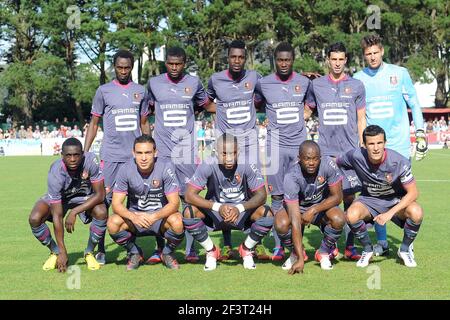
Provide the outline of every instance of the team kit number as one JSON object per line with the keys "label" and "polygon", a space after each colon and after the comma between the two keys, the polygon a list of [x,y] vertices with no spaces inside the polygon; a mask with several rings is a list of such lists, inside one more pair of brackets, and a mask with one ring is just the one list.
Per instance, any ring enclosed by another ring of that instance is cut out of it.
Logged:
{"label": "team kit number", "polygon": [[115,121],[116,131],[122,132],[127,131],[133,131],[137,129],[138,127],[138,116],[136,115],[117,115],[119,116],[115,116]]}
{"label": "team kit number", "polygon": [[370,113],[370,117],[373,119],[383,119],[390,118],[394,117],[394,110],[392,102],[375,102],[370,104],[370,108],[369,109]]}
{"label": "team kit number", "polygon": [[187,110],[167,110],[163,112],[163,116],[164,126],[167,127],[179,127],[186,126],[187,122]]}
{"label": "team kit number", "polygon": [[323,124],[326,125],[346,125],[348,121],[347,109],[343,109],[331,108],[333,109],[328,109],[324,110],[323,115]]}
{"label": "team kit number", "polygon": [[243,106],[239,107],[229,108],[226,110],[227,122],[230,124],[243,124],[248,122],[251,120],[250,107],[248,106]]}
{"label": "team kit number", "polygon": [[297,107],[286,107],[288,108],[284,108],[276,109],[276,112],[277,124],[289,124],[298,123],[300,120],[299,112],[299,108]]}

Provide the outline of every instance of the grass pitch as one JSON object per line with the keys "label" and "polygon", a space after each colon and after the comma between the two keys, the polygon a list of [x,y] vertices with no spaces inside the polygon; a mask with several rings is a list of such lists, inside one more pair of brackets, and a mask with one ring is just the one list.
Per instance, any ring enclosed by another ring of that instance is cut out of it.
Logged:
{"label": "grass pitch", "polygon": [[[369,267],[364,269],[356,268],[355,262],[338,259],[332,271],[323,271],[313,259],[315,248],[320,245],[321,235],[316,227],[307,228],[304,243],[310,259],[305,265],[304,275],[289,276],[281,267],[282,262],[257,262],[257,269],[252,271],[243,269],[241,261],[222,262],[214,272],[203,272],[204,254],[202,250],[200,264],[187,264],[183,262],[184,242],[176,254],[182,267],[178,272],[166,269],[163,265],[142,266],[135,272],[125,272],[125,251],[112,242],[110,236],[106,237],[107,263],[100,271],[88,271],[84,262],[83,253],[89,232],[88,227],[77,220],[74,233],[65,237],[69,255],[69,264],[77,266],[73,273],[60,274],[56,271],[44,272],[41,268],[48,255],[48,249],[39,244],[32,234],[28,222],[28,216],[35,201],[46,192],[46,177],[50,164],[57,157],[0,157],[0,227],[2,238],[0,245],[0,299],[223,299],[239,300],[244,299],[358,299],[450,299],[450,261],[448,233],[450,229],[450,152],[443,150],[430,150],[426,159],[421,162],[413,161],[413,168],[420,192],[419,202],[424,208],[425,218],[415,245],[417,268],[409,269],[399,263],[395,253],[403,236],[402,231],[392,223],[388,223],[388,240],[392,251],[389,257],[375,258]],[[153,237],[138,239],[147,259],[156,245]],[[242,233],[233,230],[233,242],[236,247],[245,238]],[[216,232],[212,234],[213,242],[222,245],[221,232]],[[267,238],[264,243],[270,250],[273,246],[273,238]],[[339,248],[343,252],[344,243],[341,238]],[[374,240],[374,231],[370,232]]]}

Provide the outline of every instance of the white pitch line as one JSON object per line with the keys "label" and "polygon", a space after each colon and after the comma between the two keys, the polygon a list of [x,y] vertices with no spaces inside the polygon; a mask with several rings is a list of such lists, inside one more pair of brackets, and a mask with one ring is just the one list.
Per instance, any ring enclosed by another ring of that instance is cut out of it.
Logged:
{"label": "white pitch line", "polygon": [[415,181],[422,182],[450,182],[450,180],[431,180],[425,179],[423,180],[417,180]]}

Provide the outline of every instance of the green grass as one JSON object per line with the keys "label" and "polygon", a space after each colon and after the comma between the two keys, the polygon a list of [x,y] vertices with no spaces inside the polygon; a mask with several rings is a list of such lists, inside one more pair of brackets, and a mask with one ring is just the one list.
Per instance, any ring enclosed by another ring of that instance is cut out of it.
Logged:
{"label": "green grass", "polygon": [[[234,299],[407,299],[450,299],[450,262],[448,233],[450,228],[450,167],[450,152],[442,150],[430,150],[428,158],[422,162],[413,162],[413,168],[421,192],[419,200],[425,211],[425,219],[415,245],[415,251],[418,268],[408,269],[397,261],[395,253],[402,238],[402,231],[392,223],[388,223],[388,237],[392,254],[387,258],[375,258],[371,265],[380,267],[380,289],[368,289],[367,282],[371,275],[367,269],[356,268],[355,263],[339,259],[331,272],[322,271],[315,261],[306,262],[304,275],[290,276],[281,269],[281,263],[259,262],[255,271],[244,270],[240,261],[221,262],[216,271],[207,273],[203,271],[204,253],[200,264],[192,265],[183,263],[181,248],[176,252],[182,267],[178,272],[165,269],[162,265],[143,266],[134,272],[125,272],[125,252],[111,241],[109,235],[106,239],[108,264],[97,272],[87,271],[82,255],[88,236],[88,227],[77,221],[75,234],[66,235],[66,242],[69,253],[70,264],[79,266],[81,288],[72,290],[66,286],[71,274],[60,274],[55,271],[45,272],[40,268],[48,255],[48,250],[39,244],[31,233],[28,223],[28,215],[34,203],[46,190],[46,174],[54,157],[0,157],[0,227],[2,238],[0,245],[0,299]],[[317,228],[313,226],[306,230],[305,244],[309,257],[313,258],[314,248],[319,245],[321,237]],[[147,257],[154,249],[154,238],[140,238],[138,242],[143,248]],[[236,246],[244,238],[240,232],[233,231],[233,241]],[[222,244],[221,234],[216,232],[212,236],[215,243]],[[273,248],[272,238],[264,240],[266,247]],[[342,238],[339,247],[343,248]]]}

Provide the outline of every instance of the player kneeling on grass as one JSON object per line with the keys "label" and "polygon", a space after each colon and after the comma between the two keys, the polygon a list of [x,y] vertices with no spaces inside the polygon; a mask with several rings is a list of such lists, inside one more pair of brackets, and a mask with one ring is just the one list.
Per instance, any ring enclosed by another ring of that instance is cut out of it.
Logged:
{"label": "player kneeling on grass", "polygon": [[[69,138],[62,144],[62,159],[57,160],[51,165],[48,175],[48,193],[36,202],[29,217],[29,221],[33,234],[41,243],[49,248],[52,253],[43,266],[43,270],[51,270],[56,268],[61,272],[65,272],[68,265],[68,258],[64,240],[63,218],[69,209],[70,212],[65,220],[65,227],[68,233],[73,233],[77,214],[85,224],[91,222],[88,244],[84,254],[88,269],[95,270],[101,268],[93,255],[94,249],[100,239],[104,238],[107,221],[107,210],[104,204],[105,192],[103,180],[97,159],[93,153],[83,151],[81,142],[75,138]],[[56,241],[56,244],[52,237],[46,221],[53,222]]]}
{"label": "player kneeling on grass", "polygon": [[[114,214],[108,219],[108,231],[112,239],[127,250],[128,255],[127,270],[137,269],[144,259],[142,250],[135,244],[136,237],[147,236],[161,236],[167,240],[161,256],[163,263],[170,269],[179,269],[179,265],[173,254],[176,247],[182,242],[184,235],[182,216],[178,211],[179,203],[179,186],[172,163],[158,161],[155,142],[151,136],[145,134],[135,139],[133,150],[134,158],[128,161],[119,171],[113,190],[112,207]],[[123,203],[127,195],[127,206]]]}
{"label": "player kneeling on grass", "polygon": [[[336,244],[345,224],[345,214],[338,206],[342,199],[342,178],[336,165],[330,157],[321,157],[318,144],[309,140],[302,143],[299,149],[298,162],[291,167],[284,178],[285,202],[288,211],[276,216],[275,227],[284,245],[291,250],[291,255],[281,267],[285,270],[289,270],[291,274],[302,270],[306,255],[302,245],[302,250],[296,247],[295,243],[301,244],[301,236],[297,229],[301,221],[302,227],[301,234],[305,225],[313,224],[319,227],[324,236],[320,247],[315,254],[315,258],[320,264],[322,269],[330,271],[333,267],[331,261],[337,254]],[[292,250],[293,245],[296,250]]]}
{"label": "player kneeling on grass", "polygon": [[[243,230],[250,228],[249,234],[239,248],[239,253],[243,260],[244,269],[256,269],[253,257],[253,249],[273,227],[273,217],[269,207],[264,206],[267,196],[265,189],[264,180],[256,165],[238,163],[238,143],[235,136],[225,133],[217,139],[217,157],[208,158],[198,167],[187,188],[185,199],[191,206],[185,209],[183,222],[186,229],[193,237],[207,251],[204,271],[216,270],[217,260],[220,256],[219,248],[214,245],[207,232],[205,223],[216,230],[232,229]],[[206,187],[208,191],[204,199],[198,193]]]}
{"label": "player kneeling on grass", "polygon": [[362,191],[360,195],[347,211],[347,221],[352,231],[364,247],[361,257],[357,263],[357,267],[366,267],[373,255],[373,247],[366,228],[366,222],[376,222],[381,226],[390,220],[404,229],[404,237],[398,252],[399,257],[407,267],[416,267],[412,245],[421,225],[423,217],[423,210],[416,201],[419,193],[411,169],[411,162],[399,153],[385,147],[386,139],[385,131],[377,125],[371,125],[364,130],[363,139],[365,148],[352,150],[337,159],[337,165],[355,170],[362,183]]}

